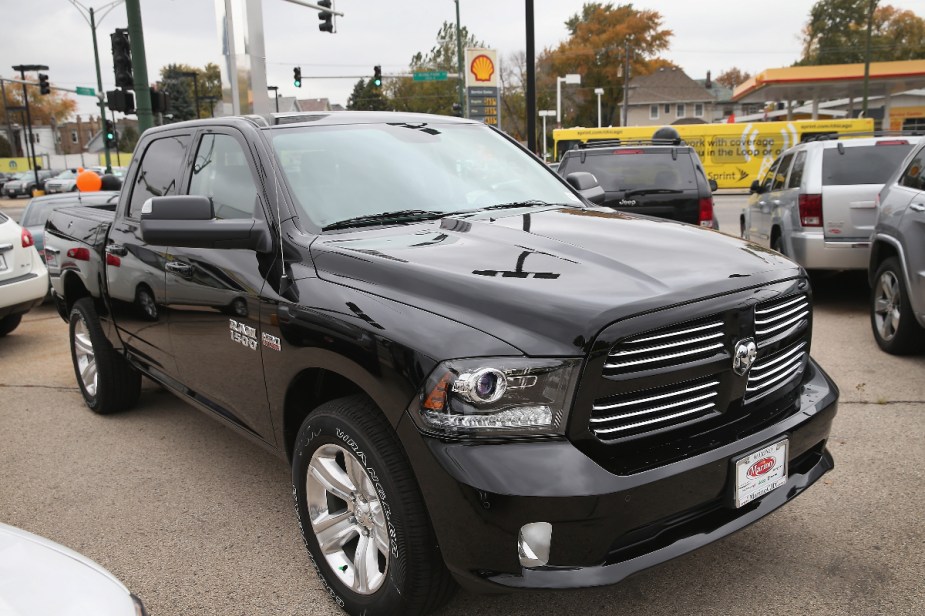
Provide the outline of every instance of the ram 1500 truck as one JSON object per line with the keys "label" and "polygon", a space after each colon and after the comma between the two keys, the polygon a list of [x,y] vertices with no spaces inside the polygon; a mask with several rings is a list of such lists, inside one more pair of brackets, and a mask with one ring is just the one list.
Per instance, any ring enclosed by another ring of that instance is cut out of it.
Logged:
{"label": "ram 1500 truck", "polygon": [[46,242],[56,305],[69,326],[74,371],[86,405],[100,414],[124,410],[138,399],[141,374],[155,380],[192,405],[290,461],[296,511],[311,561],[334,600],[351,614],[418,614],[430,611],[448,599],[457,584],[480,591],[590,587],[605,585],[731,534],[786,504],[834,467],[826,445],[838,398],[836,386],[810,357],[812,323],[811,288],[804,270],[776,252],[696,226],[621,213],[595,205],[604,192],[589,172],[559,177],[510,138],[484,124],[455,118],[388,113],[349,112],[199,120],[156,128],[141,137],[116,206],[61,209],[48,220]]}

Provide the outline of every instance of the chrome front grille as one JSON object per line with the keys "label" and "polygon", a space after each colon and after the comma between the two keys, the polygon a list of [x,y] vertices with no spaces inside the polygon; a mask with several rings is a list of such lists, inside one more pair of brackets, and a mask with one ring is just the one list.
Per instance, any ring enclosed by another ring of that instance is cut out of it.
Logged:
{"label": "chrome front grille", "polygon": [[797,295],[765,302],[757,305],[755,309],[755,338],[760,347],[763,342],[782,336],[787,336],[808,322],[810,313],[810,305],[807,295]]}
{"label": "chrome front grille", "polygon": [[718,395],[719,379],[709,378],[651,389],[632,392],[597,400],[593,405],[590,426],[593,433],[602,441],[608,441],[674,426],[713,415],[718,412],[716,401]]}
{"label": "chrome front grille", "polygon": [[774,390],[803,373],[807,354],[806,350],[807,344],[804,340],[766,357],[760,357],[751,368],[748,374],[745,397],[746,402]]}
{"label": "chrome front grille", "polygon": [[611,375],[660,368],[665,368],[712,357],[723,352],[724,323],[719,317],[711,317],[652,331],[625,339],[611,349],[604,367],[604,375]]}

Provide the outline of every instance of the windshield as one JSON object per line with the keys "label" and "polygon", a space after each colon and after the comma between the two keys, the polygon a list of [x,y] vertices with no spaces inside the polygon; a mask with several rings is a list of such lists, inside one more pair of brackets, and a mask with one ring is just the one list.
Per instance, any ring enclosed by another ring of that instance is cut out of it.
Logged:
{"label": "windshield", "polygon": [[273,130],[271,138],[282,171],[300,207],[315,224],[324,227],[340,221],[392,212],[425,212],[443,214],[471,211],[498,205],[524,202],[581,205],[581,200],[539,162],[533,159],[486,126],[473,124],[405,124],[401,123],[298,127]]}
{"label": "windshield", "polygon": [[55,179],[72,179],[77,177],[77,173],[70,170],[66,170],[55,176]]}
{"label": "windshield", "polygon": [[677,152],[677,159],[673,158],[670,150],[652,152],[631,149],[627,150],[616,150],[612,153],[596,153],[587,155],[583,165],[580,155],[571,155],[561,163],[558,172],[564,176],[577,171],[587,171],[593,173],[601,185],[607,192],[646,190],[678,190],[693,189],[697,186],[690,155],[685,152]]}

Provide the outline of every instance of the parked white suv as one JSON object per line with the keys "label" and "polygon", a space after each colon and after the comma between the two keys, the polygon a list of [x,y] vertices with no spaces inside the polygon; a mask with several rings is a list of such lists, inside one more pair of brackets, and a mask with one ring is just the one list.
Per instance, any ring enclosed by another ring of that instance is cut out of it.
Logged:
{"label": "parked white suv", "polygon": [[870,305],[871,325],[876,342],[884,351],[894,354],[906,354],[925,350],[925,141],[915,148],[885,185],[879,196],[880,207],[873,237],[869,270],[869,279],[872,289]]}
{"label": "parked white suv", "polygon": [[922,138],[904,136],[863,138],[806,142],[784,151],[771,165],[762,180],[752,183],[750,198],[741,218],[742,237],[785,254],[808,269],[829,270],[868,269],[870,239],[877,216],[876,196],[885,182],[900,165],[905,157]]}
{"label": "parked white suv", "polygon": [[23,314],[43,301],[48,289],[48,278],[47,271],[35,247],[32,234],[0,211],[0,337],[10,333],[19,325]]}

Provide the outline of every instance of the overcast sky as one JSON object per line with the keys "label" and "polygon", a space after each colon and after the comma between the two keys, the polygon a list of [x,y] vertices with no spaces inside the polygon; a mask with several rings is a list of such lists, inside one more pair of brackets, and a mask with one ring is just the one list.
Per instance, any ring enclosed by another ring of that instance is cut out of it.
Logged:
{"label": "overcast sky", "polygon": [[[325,97],[345,105],[356,79],[308,79],[313,76],[338,75],[371,75],[373,66],[380,63],[385,74],[406,70],[413,53],[429,50],[443,21],[456,21],[454,0],[335,0],[335,8],[347,15],[337,20],[337,34],[320,33],[315,11],[281,0],[262,0],[268,84],[280,86],[280,94],[309,98]],[[663,25],[674,33],[666,56],[693,78],[702,78],[709,69],[714,76],[733,66],[755,73],[765,69],[789,65],[800,56],[800,33],[813,3],[809,0],[783,0],[733,3],[726,0],[634,0],[635,8],[657,10],[663,15]],[[70,0],[28,0],[4,11],[4,26],[0,39],[0,76],[13,78],[12,64],[47,64],[52,85],[96,87],[90,28]],[[214,0],[140,0],[150,80],[157,80],[160,68],[169,63],[184,63],[196,66],[221,62],[221,49],[217,35]],[[504,55],[525,49],[524,3],[517,0],[460,0],[461,21],[474,35]],[[536,51],[555,46],[568,37],[564,22],[580,10],[584,0],[534,0]],[[124,5],[119,5],[102,20],[98,32],[104,90],[115,88],[108,33],[127,24]],[[890,0],[894,6],[925,14],[925,0]],[[303,88],[292,87],[292,67],[302,66]],[[92,97],[79,97],[79,112],[86,114],[94,110]],[[83,5],[99,9],[111,4],[105,0],[80,0]]]}

